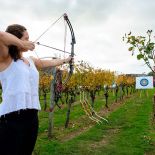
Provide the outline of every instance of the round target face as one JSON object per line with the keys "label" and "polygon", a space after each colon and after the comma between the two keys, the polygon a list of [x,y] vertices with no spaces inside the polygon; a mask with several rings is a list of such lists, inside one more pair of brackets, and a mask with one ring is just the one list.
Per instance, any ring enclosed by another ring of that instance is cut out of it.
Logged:
{"label": "round target face", "polygon": [[146,78],[140,80],[140,85],[143,86],[147,86],[149,83],[148,79],[144,79]]}

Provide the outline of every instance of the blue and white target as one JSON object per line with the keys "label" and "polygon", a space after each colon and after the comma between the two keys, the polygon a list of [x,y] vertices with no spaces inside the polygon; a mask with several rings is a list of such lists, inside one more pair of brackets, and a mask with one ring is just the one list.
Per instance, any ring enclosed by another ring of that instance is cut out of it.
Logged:
{"label": "blue and white target", "polygon": [[136,77],[136,89],[152,89],[153,87],[153,77],[151,76],[144,76],[146,77],[142,76],[144,77]]}
{"label": "blue and white target", "polygon": [[148,79],[145,78],[140,80],[140,85],[143,86],[147,86],[149,83]]}

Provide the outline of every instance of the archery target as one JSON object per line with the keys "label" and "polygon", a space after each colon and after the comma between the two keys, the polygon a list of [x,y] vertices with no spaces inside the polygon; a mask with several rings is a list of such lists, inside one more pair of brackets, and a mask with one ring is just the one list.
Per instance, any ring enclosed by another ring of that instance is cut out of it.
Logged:
{"label": "archery target", "polygon": [[151,76],[146,76],[144,77],[136,77],[136,89],[152,89],[153,87],[153,77]]}
{"label": "archery target", "polygon": [[149,83],[148,79],[145,78],[140,80],[140,85],[143,86],[147,86]]}

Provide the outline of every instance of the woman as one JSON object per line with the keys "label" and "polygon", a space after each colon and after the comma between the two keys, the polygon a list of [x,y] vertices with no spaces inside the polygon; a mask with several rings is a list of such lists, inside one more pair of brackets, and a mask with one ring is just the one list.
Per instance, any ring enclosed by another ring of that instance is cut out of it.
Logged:
{"label": "woman", "polygon": [[29,58],[23,58],[23,52],[27,52],[28,50],[33,51],[35,47],[34,43],[29,40],[29,36],[27,31],[25,27],[21,25],[16,24],[8,26],[5,32],[0,32],[0,80],[2,87],[2,102],[0,105],[0,155],[31,155],[34,148],[37,137],[38,125],[38,117],[37,112],[41,109],[40,106],[38,94],[39,74],[36,68],[40,68],[45,67],[62,65],[63,63],[67,63],[71,60],[71,56],[65,59],[43,60],[38,59],[33,57]]}

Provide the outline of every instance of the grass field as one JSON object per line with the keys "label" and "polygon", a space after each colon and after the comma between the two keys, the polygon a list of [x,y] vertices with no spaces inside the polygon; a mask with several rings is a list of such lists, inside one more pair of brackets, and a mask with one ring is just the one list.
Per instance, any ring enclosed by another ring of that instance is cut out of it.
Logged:
{"label": "grass field", "polygon": [[39,134],[33,155],[38,155],[145,155],[155,155],[155,127],[152,121],[152,106],[153,90],[148,90],[148,97],[144,92],[135,94],[125,98],[123,101],[116,103],[113,102],[114,98],[111,96],[110,102],[109,109],[104,108],[105,101],[102,96],[98,96],[95,103],[95,108],[98,113],[108,119],[109,123],[104,122],[99,125],[91,121],[85,114],[79,104],[72,105],[71,114],[71,118],[69,128],[65,129],[64,126],[66,115],[66,107],[59,109],[55,109],[54,116],[54,136],[51,140],[47,138],[48,121],[48,113],[43,111],[39,113],[40,126],[39,127]]}

